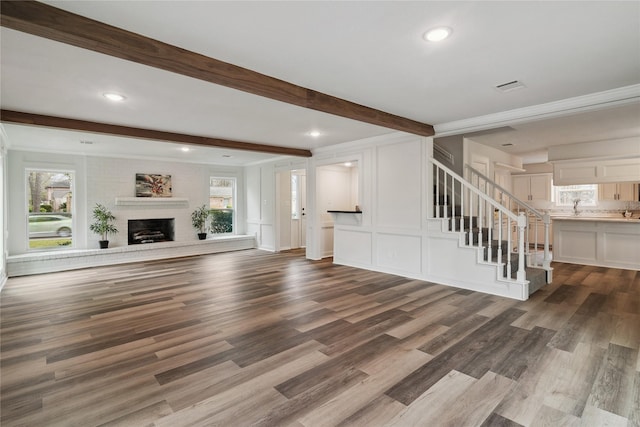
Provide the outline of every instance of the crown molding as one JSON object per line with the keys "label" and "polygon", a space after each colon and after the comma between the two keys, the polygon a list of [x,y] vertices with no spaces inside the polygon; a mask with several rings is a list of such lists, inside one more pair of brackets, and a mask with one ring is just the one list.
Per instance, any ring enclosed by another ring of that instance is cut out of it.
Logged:
{"label": "crown molding", "polygon": [[640,83],[615,89],[537,105],[455,121],[434,125],[435,137],[439,137],[462,134],[522,123],[537,120],[556,117],[624,105],[640,101]]}

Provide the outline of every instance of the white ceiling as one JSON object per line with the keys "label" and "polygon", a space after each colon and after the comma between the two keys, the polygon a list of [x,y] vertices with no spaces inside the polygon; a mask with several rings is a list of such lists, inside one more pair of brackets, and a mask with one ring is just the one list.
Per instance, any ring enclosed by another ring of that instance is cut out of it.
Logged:
{"label": "white ceiling", "polygon": [[[354,2],[86,1],[46,1],[53,6],[309,88],[407,118],[449,129],[449,125],[513,111],[586,95],[640,85],[640,2],[592,1],[548,2],[441,2],[367,1]],[[5,109],[265,144],[311,149],[392,132],[392,130],[289,105],[4,28],[1,32],[0,105]],[[640,135],[640,94],[607,104],[607,108],[542,120],[494,124],[485,121],[484,128],[511,126],[512,130],[473,137],[479,142],[532,158],[550,144],[571,143]],[[143,156],[175,157],[176,144],[147,145],[151,142],[4,124],[12,148]],[[196,161],[226,164],[246,164],[272,157],[265,154],[196,147],[193,152],[179,154]],[[452,37],[439,44],[426,43],[421,37],[425,30],[442,24],[453,28]],[[521,80],[527,88],[503,93],[494,86],[514,80]],[[109,90],[127,95],[125,103],[111,104],[101,96]],[[306,134],[314,128],[323,133],[317,140]],[[80,140],[93,140],[95,144],[80,144]]]}

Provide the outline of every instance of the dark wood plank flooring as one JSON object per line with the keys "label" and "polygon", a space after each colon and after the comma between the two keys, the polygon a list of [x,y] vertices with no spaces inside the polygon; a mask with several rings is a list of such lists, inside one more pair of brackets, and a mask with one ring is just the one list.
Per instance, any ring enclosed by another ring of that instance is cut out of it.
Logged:
{"label": "dark wood plank flooring", "polygon": [[640,426],[640,272],[554,263],[554,281],[524,302],[332,264],[330,260],[308,261],[300,250],[277,254],[253,250],[99,268],[9,279],[1,295],[1,426],[524,426],[549,425]]}

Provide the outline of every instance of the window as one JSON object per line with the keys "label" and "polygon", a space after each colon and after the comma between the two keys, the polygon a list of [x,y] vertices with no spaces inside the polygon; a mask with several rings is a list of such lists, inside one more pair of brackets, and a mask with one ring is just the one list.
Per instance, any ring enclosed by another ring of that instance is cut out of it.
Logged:
{"label": "window", "polygon": [[27,233],[30,250],[71,248],[73,244],[72,236],[73,224],[73,173],[64,171],[26,170],[26,177]]}
{"label": "window", "polygon": [[212,234],[227,234],[234,233],[236,220],[235,215],[236,179],[231,178],[210,177],[210,230]]}
{"label": "window", "polygon": [[555,202],[557,206],[574,206],[574,203],[579,200],[579,206],[595,206],[598,199],[597,198],[597,184],[589,184],[585,185],[580,185],[558,186],[555,187]]}

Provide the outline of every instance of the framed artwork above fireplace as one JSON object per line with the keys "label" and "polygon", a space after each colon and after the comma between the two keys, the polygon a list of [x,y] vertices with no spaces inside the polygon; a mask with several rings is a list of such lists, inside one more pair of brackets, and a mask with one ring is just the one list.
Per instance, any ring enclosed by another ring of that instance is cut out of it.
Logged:
{"label": "framed artwork above fireplace", "polygon": [[171,175],[136,173],[136,197],[172,197],[172,192]]}

